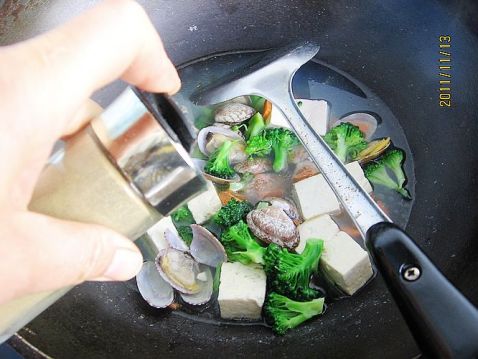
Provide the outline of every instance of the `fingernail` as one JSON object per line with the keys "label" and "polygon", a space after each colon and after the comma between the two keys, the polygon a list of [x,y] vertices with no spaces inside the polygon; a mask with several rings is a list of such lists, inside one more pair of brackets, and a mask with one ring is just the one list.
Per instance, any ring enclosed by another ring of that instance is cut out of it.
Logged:
{"label": "fingernail", "polygon": [[112,261],[102,277],[95,279],[99,281],[108,280],[127,280],[133,277],[138,273],[141,268],[143,262],[143,258],[139,252],[133,251],[126,249],[121,248],[116,250]]}

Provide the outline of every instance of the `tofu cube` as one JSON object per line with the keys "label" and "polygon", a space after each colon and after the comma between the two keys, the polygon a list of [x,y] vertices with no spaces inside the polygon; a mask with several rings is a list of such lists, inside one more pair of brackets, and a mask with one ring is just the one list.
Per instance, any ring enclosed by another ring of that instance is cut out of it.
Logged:
{"label": "tofu cube", "polygon": [[269,125],[273,127],[281,127],[291,129],[290,125],[288,121],[278,107],[272,104],[272,108],[270,117],[270,121]]}
{"label": "tofu cube", "polygon": [[314,217],[329,214],[336,214],[340,213],[340,204],[333,191],[328,184],[322,174],[319,174],[295,183],[293,189],[296,202],[300,208],[304,220],[308,220]]}
{"label": "tofu cube", "polygon": [[311,238],[321,239],[325,241],[329,240],[337,234],[338,234],[340,230],[336,223],[332,219],[329,215],[324,215],[312,218],[304,222],[298,226],[299,236],[300,238],[299,243],[295,250],[298,253],[302,253],[305,247],[307,240]]}
{"label": "tofu cube", "polygon": [[[326,181],[322,174],[319,174],[305,179],[294,184],[294,195],[301,210],[305,220],[318,216],[327,214],[331,215],[340,213],[341,210],[339,202],[333,191]],[[357,161],[349,163],[345,166],[358,183],[366,192],[370,193],[372,192],[372,188],[361,167]]]}
{"label": "tofu cube", "polygon": [[354,294],[358,289],[362,287],[373,274],[370,260],[367,253],[354,239],[344,232],[340,232],[332,238],[324,243],[324,251],[321,256],[320,261],[320,267],[329,278],[340,288],[346,293],[350,295]]}
{"label": "tofu cube", "polygon": [[197,224],[202,224],[205,222],[221,208],[222,204],[217,192],[212,182],[208,181],[207,186],[207,190],[200,194],[190,201],[189,201],[187,205],[193,216],[193,217]]}
{"label": "tofu cube", "polygon": [[266,276],[264,271],[260,265],[244,265],[238,262],[232,263],[223,263],[221,270],[219,292],[218,297],[218,301],[222,318],[231,319],[260,319],[262,307],[264,303],[266,291]]}
{"label": "tofu cube", "polygon": [[358,183],[367,193],[372,193],[373,189],[370,183],[366,177],[365,176],[361,166],[360,165],[358,161],[355,161],[350,163],[345,166],[351,174],[353,177]]}
{"label": "tofu cube", "polygon": [[174,234],[179,235],[174,225],[170,216],[163,218],[150,228],[147,232],[151,239],[154,243],[158,251],[167,248],[168,244],[165,238],[164,234],[167,229],[171,230]]}
{"label": "tofu cube", "polygon": [[322,100],[299,99],[302,103],[300,109],[302,113],[314,131],[318,134],[322,136],[327,132],[327,125],[329,121],[329,107],[327,101]]}

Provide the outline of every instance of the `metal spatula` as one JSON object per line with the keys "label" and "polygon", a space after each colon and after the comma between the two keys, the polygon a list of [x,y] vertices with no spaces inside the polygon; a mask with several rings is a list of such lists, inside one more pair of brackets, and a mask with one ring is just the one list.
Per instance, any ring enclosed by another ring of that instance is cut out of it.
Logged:
{"label": "metal spatula", "polygon": [[450,357],[469,358],[478,356],[478,311],[445,277],[407,234],[391,223],[391,221],[360,186],[322,139],[310,127],[295,103],[292,92],[292,79],[296,71],[319,52],[319,46],[308,41],[268,52],[265,56],[253,65],[234,72],[219,81],[197,91],[191,96],[191,100],[200,105],[214,104],[245,95],[260,95],[272,101],[283,113],[309,153],[311,158],[317,166],[358,228],[377,267],[384,279],[422,351],[432,357]]}

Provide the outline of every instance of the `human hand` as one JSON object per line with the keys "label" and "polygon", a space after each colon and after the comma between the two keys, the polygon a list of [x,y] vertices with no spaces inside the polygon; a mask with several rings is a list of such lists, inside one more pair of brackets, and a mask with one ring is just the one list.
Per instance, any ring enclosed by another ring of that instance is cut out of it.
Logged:
{"label": "human hand", "polygon": [[165,53],[161,40],[143,9],[133,1],[121,0],[108,0],[60,28],[28,41],[0,49],[0,289],[0,303],[29,293],[60,288],[90,280],[126,280],[135,275],[141,267],[142,257],[135,245],[128,239],[104,227],[65,221],[28,211],[28,206],[35,185],[54,143],[58,138],[75,132],[84,125],[86,119],[91,119],[92,109],[89,99],[93,92],[119,77],[147,91],[174,93],[180,88],[180,81],[175,69]]}

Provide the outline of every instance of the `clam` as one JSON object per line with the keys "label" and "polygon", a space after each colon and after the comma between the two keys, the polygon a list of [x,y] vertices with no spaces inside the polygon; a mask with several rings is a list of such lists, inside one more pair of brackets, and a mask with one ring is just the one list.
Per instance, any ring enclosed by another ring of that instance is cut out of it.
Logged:
{"label": "clam", "polygon": [[192,256],[197,262],[205,264],[212,267],[216,267],[227,260],[227,256],[224,247],[214,235],[202,226],[193,223],[191,226],[193,237],[190,247],[190,252]]}
{"label": "clam", "polygon": [[218,148],[219,148],[222,143],[227,140],[239,140],[243,141],[243,137],[239,134],[229,128],[225,128],[221,126],[209,126],[200,130],[197,136],[197,141],[199,150],[205,155],[208,156]]}
{"label": "clam", "polygon": [[219,105],[223,105],[229,103],[238,103],[246,105],[251,105],[251,98],[248,96],[239,96],[234,98],[223,102]]}
{"label": "clam", "polygon": [[244,187],[242,190],[245,196],[247,201],[254,204],[260,201],[264,198],[271,197],[283,197],[285,193],[285,189],[287,186],[287,179],[283,176],[273,173],[262,173],[254,176],[252,178]]}
{"label": "clam", "polygon": [[366,163],[375,159],[382,155],[385,150],[390,146],[391,142],[390,138],[388,137],[382,139],[371,141],[366,148],[359,153],[356,158],[361,164]]}
{"label": "clam", "polygon": [[282,209],[287,215],[294,223],[296,225],[300,224],[301,221],[300,216],[298,209],[294,203],[294,202],[288,199],[275,197],[274,197],[263,198],[263,202],[267,202],[272,206]]}
{"label": "clam", "polygon": [[136,276],[136,280],[139,291],[144,300],[150,305],[157,308],[164,308],[170,305],[174,299],[174,292],[172,286],[166,281],[162,277],[158,271],[154,262],[152,261],[143,262],[143,265],[140,271]]}
{"label": "clam", "polygon": [[190,294],[195,294],[201,291],[201,286],[198,281],[197,276],[200,272],[199,264],[188,253],[172,248],[167,248],[159,252],[156,261],[156,266],[163,279],[167,281],[174,288],[183,293]]}
{"label": "clam", "polygon": [[255,114],[255,109],[247,105],[241,103],[233,102],[229,102],[219,106],[216,110],[214,120],[215,118],[215,122],[229,124],[233,125],[241,123],[247,120]]}
{"label": "clam", "polygon": [[353,113],[342,118],[338,120],[333,123],[332,128],[342,123],[348,122],[358,127],[364,133],[365,139],[369,140],[373,135],[377,129],[378,123],[377,119],[373,116],[367,113]]}
{"label": "clam", "polygon": [[244,161],[239,163],[234,166],[235,171],[242,174],[246,173],[258,174],[272,171],[272,162],[269,158],[259,157],[252,157],[254,158],[249,158]]}
{"label": "clam", "polygon": [[310,158],[308,153],[305,148],[306,147],[299,145],[301,146],[296,146],[290,151],[289,156],[289,162],[293,164],[299,164],[305,161],[310,161]]}
{"label": "clam", "polygon": [[187,303],[193,305],[201,305],[207,303],[211,299],[213,291],[213,277],[210,269],[204,265],[200,265],[201,272],[198,274],[197,278],[201,285],[201,289],[198,293],[194,294],[190,294],[180,293],[181,298]]}
{"label": "clam", "polygon": [[169,247],[180,251],[187,252],[189,249],[185,242],[175,233],[171,230],[172,229],[167,228],[164,233],[164,237],[168,243]]}
{"label": "clam", "polygon": [[282,247],[285,247],[291,249],[295,248],[299,242],[299,234],[296,226],[293,221],[280,207],[270,206],[265,208],[252,210],[247,216],[247,222],[253,234],[258,238],[266,243],[274,243]]}

